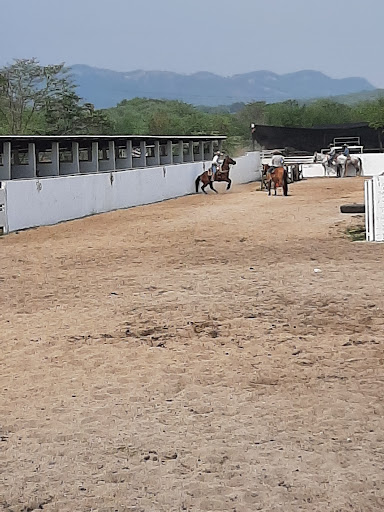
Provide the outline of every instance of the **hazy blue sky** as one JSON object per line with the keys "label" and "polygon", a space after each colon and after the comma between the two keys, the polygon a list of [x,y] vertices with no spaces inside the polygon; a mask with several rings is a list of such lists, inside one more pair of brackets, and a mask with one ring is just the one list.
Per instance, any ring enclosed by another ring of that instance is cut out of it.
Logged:
{"label": "hazy blue sky", "polygon": [[303,69],[315,69],[334,77],[362,76],[378,87],[384,87],[383,42],[384,0],[156,0],[0,0],[2,19],[0,34],[0,64],[10,63],[13,58],[37,57],[42,64],[64,62],[69,65],[79,63],[122,71],[138,69],[151,70],[164,70],[188,73],[199,71],[208,71],[227,76],[239,73],[264,69],[280,73],[292,72]]}

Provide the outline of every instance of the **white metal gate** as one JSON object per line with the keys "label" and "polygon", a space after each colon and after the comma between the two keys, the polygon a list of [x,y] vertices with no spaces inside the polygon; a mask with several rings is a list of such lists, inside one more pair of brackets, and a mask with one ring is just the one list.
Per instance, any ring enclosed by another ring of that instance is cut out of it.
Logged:
{"label": "white metal gate", "polygon": [[366,234],[366,241],[384,242],[384,176],[377,176],[369,180],[365,181],[364,189],[365,195],[365,212]]}

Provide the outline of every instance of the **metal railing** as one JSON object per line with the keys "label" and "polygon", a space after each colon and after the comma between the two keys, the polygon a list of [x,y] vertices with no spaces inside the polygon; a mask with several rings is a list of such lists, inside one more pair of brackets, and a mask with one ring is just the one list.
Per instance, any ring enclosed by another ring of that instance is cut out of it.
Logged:
{"label": "metal railing", "polygon": [[[310,164],[315,162],[313,155],[292,155],[290,156],[284,157],[284,165],[306,164]],[[275,150],[265,150],[261,152],[261,163],[269,163],[273,155]]]}
{"label": "metal railing", "polygon": [[[358,153],[362,154],[364,149],[364,146],[360,145],[348,145],[349,152],[352,153]],[[336,151],[337,152],[342,152],[343,150],[343,146],[339,145],[340,146],[333,146],[333,147]],[[321,149],[321,154],[324,155],[329,153],[330,149],[331,148],[324,148],[326,149]]]}
{"label": "metal railing", "polygon": [[355,146],[361,146],[360,136],[351,136],[349,137],[335,137],[333,140],[333,146],[341,146],[345,144]]}

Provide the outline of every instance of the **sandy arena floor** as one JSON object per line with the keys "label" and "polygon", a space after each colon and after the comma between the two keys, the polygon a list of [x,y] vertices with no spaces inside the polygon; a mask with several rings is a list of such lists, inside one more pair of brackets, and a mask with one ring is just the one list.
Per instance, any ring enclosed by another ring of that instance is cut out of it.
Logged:
{"label": "sandy arena floor", "polygon": [[384,305],[383,245],[352,242],[344,234],[346,226],[363,220],[339,213],[340,204],[363,201],[363,179],[311,179],[291,186],[289,197],[269,197],[255,184],[236,187],[228,194],[189,197],[0,237],[1,270],[0,455],[0,510],[9,512],[50,511],[64,512],[282,511],[384,511],[384,419],[383,415]]}

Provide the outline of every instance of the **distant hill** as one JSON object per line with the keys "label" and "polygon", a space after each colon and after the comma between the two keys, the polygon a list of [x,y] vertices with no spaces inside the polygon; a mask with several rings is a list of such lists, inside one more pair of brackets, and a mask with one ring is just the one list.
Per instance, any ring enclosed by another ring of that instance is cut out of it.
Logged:
{"label": "distant hill", "polygon": [[87,101],[93,103],[96,108],[108,108],[114,106],[124,99],[131,99],[137,97],[178,100],[195,105],[203,105],[210,106],[227,105],[239,102],[265,101],[269,103],[279,102],[289,99],[307,99],[332,96],[345,95],[367,91],[375,91],[374,87],[365,79],[356,77],[340,79],[333,79],[320,72],[309,70],[280,75],[267,71],[258,71],[225,77],[206,72],[200,72],[189,75],[159,71],[143,71],[119,72],[82,65],[75,65],[71,67],[78,94]]}

